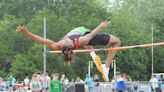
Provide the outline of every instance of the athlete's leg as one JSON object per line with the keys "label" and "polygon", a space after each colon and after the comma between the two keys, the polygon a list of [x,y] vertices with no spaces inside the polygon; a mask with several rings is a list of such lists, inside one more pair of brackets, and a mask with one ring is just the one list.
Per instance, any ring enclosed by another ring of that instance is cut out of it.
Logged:
{"label": "athlete's leg", "polygon": [[[112,35],[110,35],[110,40],[108,44],[109,45],[112,47],[119,47],[121,43],[120,39]],[[109,50],[107,59],[106,63],[106,67],[108,67],[109,69],[111,62],[112,64],[112,61],[115,56],[117,51],[115,49],[114,51],[110,51]]]}
{"label": "athlete's leg", "polygon": [[18,32],[22,33],[22,34],[27,36],[34,40],[46,45],[47,46],[51,48],[51,49],[58,50],[59,48],[56,42],[52,41],[53,40],[45,39],[43,38],[28,31],[28,29],[24,26],[19,26],[17,29]]}

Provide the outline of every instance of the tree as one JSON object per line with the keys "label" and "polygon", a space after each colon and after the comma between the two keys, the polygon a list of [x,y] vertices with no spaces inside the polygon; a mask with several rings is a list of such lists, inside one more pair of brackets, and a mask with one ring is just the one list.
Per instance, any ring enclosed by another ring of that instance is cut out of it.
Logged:
{"label": "tree", "polygon": [[13,63],[12,62],[12,67],[10,69],[10,73],[14,75],[15,76],[17,76],[15,77],[19,79],[20,80],[24,80],[22,79],[26,77],[24,76],[28,76],[26,75],[30,76],[35,72],[33,71],[38,71],[37,67],[36,69],[36,64],[34,64],[34,62],[29,60],[27,56],[19,54],[18,53],[15,57],[15,59]]}

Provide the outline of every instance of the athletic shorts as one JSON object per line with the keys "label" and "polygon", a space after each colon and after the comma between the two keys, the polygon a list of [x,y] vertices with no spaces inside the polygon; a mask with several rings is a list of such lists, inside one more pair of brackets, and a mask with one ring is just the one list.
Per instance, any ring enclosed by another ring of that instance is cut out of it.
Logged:
{"label": "athletic shorts", "polygon": [[89,45],[107,45],[108,44],[110,39],[110,35],[105,33],[100,33],[102,34],[98,34],[91,39],[88,44]]}

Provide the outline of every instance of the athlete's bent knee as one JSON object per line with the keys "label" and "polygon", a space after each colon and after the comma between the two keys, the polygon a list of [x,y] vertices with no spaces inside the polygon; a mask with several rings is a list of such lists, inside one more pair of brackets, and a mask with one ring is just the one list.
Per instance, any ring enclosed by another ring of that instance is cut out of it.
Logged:
{"label": "athlete's bent knee", "polygon": [[120,46],[121,44],[121,40],[117,38],[117,43],[116,41],[117,46]]}
{"label": "athlete's bent knee", "polygon": [[121,44],[121,40],[117,38],[115,39],[114,40],[114,41],[109,44],[112,45],[114,47],[119,47]]}

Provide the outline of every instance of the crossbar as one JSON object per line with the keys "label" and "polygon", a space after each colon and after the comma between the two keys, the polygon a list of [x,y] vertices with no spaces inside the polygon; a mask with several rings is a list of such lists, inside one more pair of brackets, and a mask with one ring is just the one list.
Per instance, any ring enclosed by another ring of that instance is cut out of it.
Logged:
{"label": "crossbar", "polygon": [[[164,46],[164,42],[158,42],[160,43],[147,44],[137,45],[127,46],[121,47],[107,48],[93,49],[87,49],[81,50],[83,49],[78,50],[74,50],[72,51],[76,53],[77,52],[90,52],[95,51],[93,52],[103,51],[107,51],[120,50],[125,50],[135,48],[143,48],[155,46]],[[48,51],[48,53],[61,53],[61,50],[56,50],[58,51]]]}

